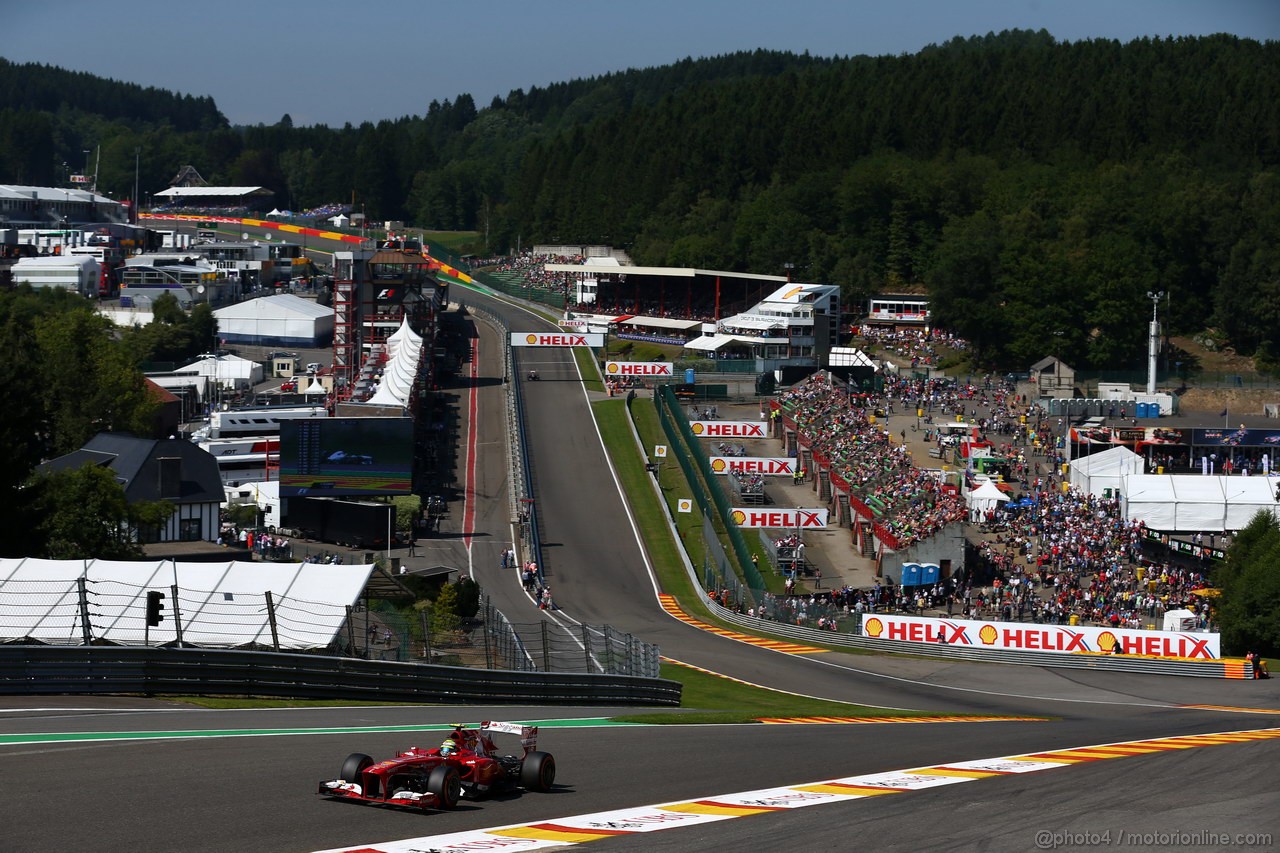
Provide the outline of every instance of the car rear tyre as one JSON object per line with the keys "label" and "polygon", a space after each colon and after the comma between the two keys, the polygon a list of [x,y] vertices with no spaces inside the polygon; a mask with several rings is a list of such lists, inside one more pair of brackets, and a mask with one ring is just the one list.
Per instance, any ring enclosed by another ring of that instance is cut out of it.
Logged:
{"label": "car rear tyre", "polygon": [[524,759],[521,769],[521,784],[525,789],[540,792],[547,792],[551,790],[555,779],[556,771],[555,761],[552,755],[544,752],[531,752]]}
{"label": "car rear tyre", "polygon": [[456,767],[441,765],[432,769],[427,779],[427,790],[437,798],[438,808],[449,810],[454,809],[457,805],[461,795],[461,779]]}
{"label": "car rear tyre", "polygon": [[343,781],[351,783],[359,783],[364,770],[373,765],[373,759],[365,754],[355,753],[348,756],[342,766],[340,777]]}

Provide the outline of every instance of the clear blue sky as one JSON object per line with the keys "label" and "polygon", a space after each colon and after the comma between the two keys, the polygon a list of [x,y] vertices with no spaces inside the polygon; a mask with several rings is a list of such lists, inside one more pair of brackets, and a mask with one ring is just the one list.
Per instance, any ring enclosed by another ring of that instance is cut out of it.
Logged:
{"label": "clear blue sky", "polygon": [[213,97],[222,112],[235,124],[275,123],[287,112],[297,124],[341,124],[424,114],[429,103],[470,93],[480,108],[511,90],[757,48],[835,56],[905,54],[951,38],[1014,28],[1047,30],[1060,40],[1229,33],[1261,40],[1280,39],[1280,3],[1275,0],[794,0],[595,0],[472,0],[468,2],[360,0],[114,0],[6,1],[0,32],[0,55],[14,62],[40,62],[143,85]]}

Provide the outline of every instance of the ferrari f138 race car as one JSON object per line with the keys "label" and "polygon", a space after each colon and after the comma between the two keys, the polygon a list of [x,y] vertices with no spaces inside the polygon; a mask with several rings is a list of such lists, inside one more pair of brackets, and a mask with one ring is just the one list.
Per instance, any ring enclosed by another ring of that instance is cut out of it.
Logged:
{"label": "ferrari f138 race car", "polygon": [[[439,748],[412,747],[393,758],[375,763],[369,755],[353,753],[343,763],[339,779],[319,782],[318,794],[330,798],[351,800],[364,803],[425,809],[453,809],[462,797],[481,799],[491,794],[523,789],[548,792],[554,783],[556,767],[553,755],[536,750],[538,728],[515,723],[486,721],[473,728],[456,725]],[[521,755],[501,754],[491,738],[493,733],[519,735],[522,751]]]}

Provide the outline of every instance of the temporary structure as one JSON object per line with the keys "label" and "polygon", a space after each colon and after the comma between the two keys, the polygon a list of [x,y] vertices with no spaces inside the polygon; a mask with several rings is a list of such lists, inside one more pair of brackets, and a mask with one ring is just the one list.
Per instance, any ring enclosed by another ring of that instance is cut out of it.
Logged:
{"label": "temporary structure", "polygon": [[1277,514],[1276,488],[1280,486],[1280,480],[1270,477],[1179,475],[1129,475],[1122,478],[1120,487],[1123,513],[1126,519],[1144,521],[1149,528],[1160,531],[1217,532],[1236,530],[1246,527],[1259,511]]}
{"label": "temporary structure", "polygon": [[218,323],[220,337],[229,342],[257,345],[303,348],[318,348],[326,346],[332,338],[334,326],[334,308],[319,305],[314,301],[291,294],[280,294],[246,301],[223,307],[213,311]]}
{"label": "temporary structure", "polygon": [[262,383],[264,376],[263,365],[253,361],[229,354],[205,355],[207,356],[173,371],[179,374],[194,374],[205,377],[224,387],[243,387]]}
{"label": "temporary structure", "polygon": [[988,481],[969,492],[966,496],[966,501],[970,515],[970,520],[976,522],[981,520],[987,512],[999,508],[1001,503],[1010,500],[1009,496],[1000,490],[994,482]]}
{"label": "temporary structure", "polygon": [[[357,603],[375,567],[371,565],[249,562],[195,563],[169,561],[50,560],[0,558],[0,638],[79,645],[87,632],[80,619],[87,612],[90,622],[88,633],[93,641],[123,644],[175,642],[179,625],[184,644],[211,647],[278,646],[291,649],[322,648],[331,644],[347,621],[347,608]],[[164,622],[148,629],[145,618],[148,592],[165,593]],[[88,607],[81,609],[80,580],[84,580]],[[178,601],[168,599],[177,587]]]}
{"label": "temporary structure", "polygon": [[1115,492],[1119,490],[1123,476],[1131,474],[1145,474],[1145,459],[1125,446],[1118,446],[1113,448],[1076,459],[1069,463],[1070,470],[1069,479],[1071,485],[1089,494],[1102,497],[1108,490]]}

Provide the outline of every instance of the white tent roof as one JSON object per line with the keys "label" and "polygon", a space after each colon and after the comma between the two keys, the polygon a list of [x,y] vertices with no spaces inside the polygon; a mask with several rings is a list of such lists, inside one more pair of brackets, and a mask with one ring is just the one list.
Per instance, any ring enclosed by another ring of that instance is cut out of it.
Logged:
{"label": "white tent roof", "polygon": [[19,259],[12,269],[15,273],[29,269],[47,269],[51,268],[64,269],[70,267],[85,267],[98,264],[97,259],[90,255],[52,255],[48,256],[24,257]]}
{"label": "white tent roof", "polygon": [[377,405],[391,405],[406,406],[418,370],[420,354],[423,345],[421,336],[411,330],[406,319],[399,329],[387,338],[387,350],[389,358],[378,386],[373,395],[366,402]]}
{"label": "white tent roof", "polygon": [[1179,475],[1128,475],[1121,480],[1122,507],[1126,518],[1143,521],[1153,530],[1218,532],[1245,528],[1258,511],[1277,512],[1276,489],[1280,484],[1280,480],[1268,477]]}
{"label": "white tent roof", "polygon": [[982,484],[968,494],[970,499],[981,499],[1001,501],[1007,501],[1011,498],[1003,492],[992,482],[989,481]]}
{"label": "white tent roof", "polygon": [[251,187],[245,186],[227,186],[221,187],[205,186],[179,187],[171,187],[153,194],[158,197],[214,197],[247,196],[263,190],[260,186]]}
{"label": "white tent roof", "polygon": [[262,377],[262,366],[258,363],[229,354],[217,356],[207,356],[175,370],[178,374],[195,374],[223,381],[241,379],[257,383]]}
{"label": "white tent roof", "polygon": [[1099,495],[1106,489],[1119,489],[1121,478],[1126,475],[1145,473],[1145,459],[1125,446],[1119,446],[1070,461],[1069,483],[1090,494]]}
{"label": "white tent roof", "polygon": [[[52,643],[80,644],[83,640],[77,582],[82,577],[87,581],[92,638],[120,644],[141,644],[146,636],[145,609],[147,591],[164,591],[164,622],[150,629],[151,644],[175,641],[175,612],[181,620],[184,642],[197,646],[228,647],[273,643],[264,593],[271,591],[280,646],[291,649],[321,648],[330,644],[346,622],[346,607],[356,604],[373,571],[373,565],[239,562],[193,563],[169,561],[0,559],[0,624],[9,639],[29,639]],[[170,598],[174,586],[179,587],[176,605]]]}
{"label": "white tent roof", "polygon": [[313,319],[333,315],[333,308],[318,305],[315,301],[301,298],[292,294],[283,294],[263,297],[229,305],[215,310],[214,315],[219,321],[228,320],[252,320],[267,321],[279,319],[296,319],[300,318]]}
{"label": "white tent roof", "polygon": [[683,344],[683,348],[710,351],[715,351],[726,345],[734,343],[759,344],[763,339],[751,337],[726,334],[718,334],[714,335],[704,335]]}
{"label": "white tent roof", "polygon": [[620,325],[629,326],[637,326],[659,328],[667,328],[679,330],[687,330],[703,325],[701,320],[688,320],[669,318],[645,316],[635,316],[621,322]]}
{"label": "white tent roof", "polygon": [[326,389],[317,376],[315,376],[303,393],[307,395],[322,395],[327,393]]}

